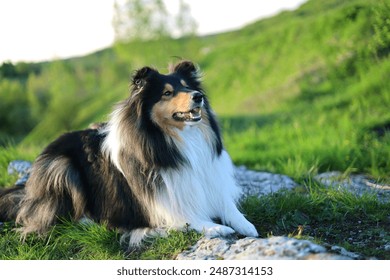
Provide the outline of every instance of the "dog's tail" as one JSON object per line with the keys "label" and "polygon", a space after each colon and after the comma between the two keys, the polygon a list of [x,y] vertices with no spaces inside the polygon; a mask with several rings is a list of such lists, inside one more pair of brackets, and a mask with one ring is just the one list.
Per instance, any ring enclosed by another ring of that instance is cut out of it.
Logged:
{"label": "dog's tail", "polygon": [[13,186],[15,187],[0,189],[0,222],[13,221],[15,221],[18,212],[20,208],[20,203],[23,198],[25,195],[25,191],[24,186]]}

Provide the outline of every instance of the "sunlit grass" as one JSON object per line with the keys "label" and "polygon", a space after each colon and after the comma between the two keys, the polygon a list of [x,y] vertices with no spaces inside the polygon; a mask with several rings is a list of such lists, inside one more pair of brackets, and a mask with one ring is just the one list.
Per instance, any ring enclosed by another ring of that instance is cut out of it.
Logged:
{"label": "sunlit grass", "polygon": [[[365,257],[375,257],[381,259],[390,259],[389,251],[384,250],[384,246],[390,242],[388,215],[390,211],[390,203],[380,203],[375,196],[367,194],[360,197],[348,192],[322,186],[314,181],[308,179],[301,181],[301,186],[292,191],[284,191],[265,196],[260,198],[250,197],[242,202],[241,207],[246,216],[257,228],[261,238],[282,235],[310,240],[325,246],[334,245],[342,246]],[[0,230],[0,259],[170,259],[174,259],[179,253],[193,245],[203,236],[191,230],[177,231],[171,231],[167,237],[160,237],[148,239],[139,250],[128,251],[126,246],[121,246],[119,241],[120,235],[117,231],[107,229],[106,225],[76,223],[63,220],[62,224],[55,225],[46,236],[42,237],[33,234],[28,236],[26,240],[22,242],[19,234],[13,230],[13,224],[4,224]]]}
{"label": "sunlit grass", "polygon": [[[388,251],[383,250],[384,244],[389,244],[389,203],[380,203],[371,194],[360,197],[334,189],[325,188],[313,180],[313,176],[324,171],[337,170],[345,174],[360,173],[366,174],[381,182],[390,182],[390,84],[387,79],[390,69],[388,31],[388,5],[381,1],[364,0],[345,1],[330,0],[326,1],[310,1],[297,11],[289,12],[255,23],[239,31],[207,37],[123,44],[86,57],[36,65],[39,71],[20,81],[1,79],[2,113],[16,105],[28,105],[29,110],[11,110],[9,114],[0,114],[3,126],[6,120],[10,125],[0,132],[0,143],[11,143],[0,147],[0,186],[12,186],[17,176],[8,175],[7,166],[12,159],[33,160],[46,145],[65,131],[85,128],[92,122],[105,120],[115,102],[127,97],[130,77],[133,70],[146,65],[154,66],[166,74],[168,62],[177,62],[176,56],[195,61],[201,68],[206,91],[221,123],[225,145],[235,164],[244,164],[250,168],[289,175],[300,185],[295,191],[278,193],[260,198],[248,198],[242,206],[249,219],[254,222],[262,236],[286,235],[313,240],[322,244],[328,243],[340,245],[369,257],[390,258]],[[86,225],[66,222],[57,226],[45,237],[29,236],[24,244],[9,223],[0,230],[0,259],[170,259],[196,241],[201,236],[191,231],[171,233],[168,237],[151,240],[140,251],[128,253],[119,244],[119,233],[108,229],[103,225]],[[30,124],[35,121],[35,128],[25,127],[25,139],[19,133],[9,136],[22,128],[18,124]]]}

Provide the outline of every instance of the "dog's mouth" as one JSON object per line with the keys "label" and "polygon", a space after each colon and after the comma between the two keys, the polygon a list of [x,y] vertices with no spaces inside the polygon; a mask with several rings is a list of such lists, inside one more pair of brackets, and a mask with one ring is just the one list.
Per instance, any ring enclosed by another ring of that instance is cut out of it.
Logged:
{"label": "dog's mouth", "polygon": [[201,121],[202,117],[201,116],[201,108],[199,107],[197,107],[187,112],[175,112],[173,115],[173,119],[177,120],[175,121],[190,122],[197,122]]}

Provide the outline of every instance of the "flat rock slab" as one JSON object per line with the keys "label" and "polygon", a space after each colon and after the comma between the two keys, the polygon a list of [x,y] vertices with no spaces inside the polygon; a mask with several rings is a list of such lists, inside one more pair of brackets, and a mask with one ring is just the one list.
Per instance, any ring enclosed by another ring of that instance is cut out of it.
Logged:
{"label": "flat rock slab", "polygon": [[18,160],[14,160],[16,161],[11,161],[8,166],[7,172],[11,175],[17,174],[18,175],[18,179],[15,183],[15,185],[25,185],[30,173],[32,165],[32,163],[28,161]]}
{"label": "flat rock slab", "polygon": [[244,166],[240,166],[235,168],[235,176],[237,183],[242,187],[243,197],[250,196],[256,196],[258,197],[276,192],[277,192],[283,189],[290,190],[298,185],[289,177],[285,175],[271,173],[265,172],[261,172],[248,169]]}
{"label": "flat rock slab", "polygon": [[339,171],[330,171],[332,172],[321,173],[314,177],[317,181],[326,186],[342,190],[348,191],[357,195],[357,196],[361,196],[364,194],[372,194],[377,196],[379,201],[385,202],[390,200],[390,186],[385,184],[380,184],[371,179],[364,175],[356,174],[345,176]]}
{"label": "flat rock slab", "polygon": [[215,238],[211,239],[205,238],[200,239],[194,246],[178,255],[175,259],[182,260],[269,260],[348,260],[360,257],[343,249],[336,253],[330,252],[322,246],[316,244],[306,240],[302,240],[281,236],[266,238],[267,239],[249,237],[237,240],[232,238]]}

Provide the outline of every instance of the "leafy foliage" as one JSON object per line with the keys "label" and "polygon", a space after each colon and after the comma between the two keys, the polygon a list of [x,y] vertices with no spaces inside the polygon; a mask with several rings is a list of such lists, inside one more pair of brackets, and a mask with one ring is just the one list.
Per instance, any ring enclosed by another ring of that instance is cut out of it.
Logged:
{"label": "leafy foliage", "polygon": [[174,36],[181,37],[195,35],[197,25],[191,14],[189,5],[182,0],[179,1],[179,10],[176,16],[170,14],[166,8],[164,2],[161,0],[126,0],[124,1],[115,1],[114,10],[113,26],[115,31],[115,41],[120,42],[154,40],[168,38]]}

